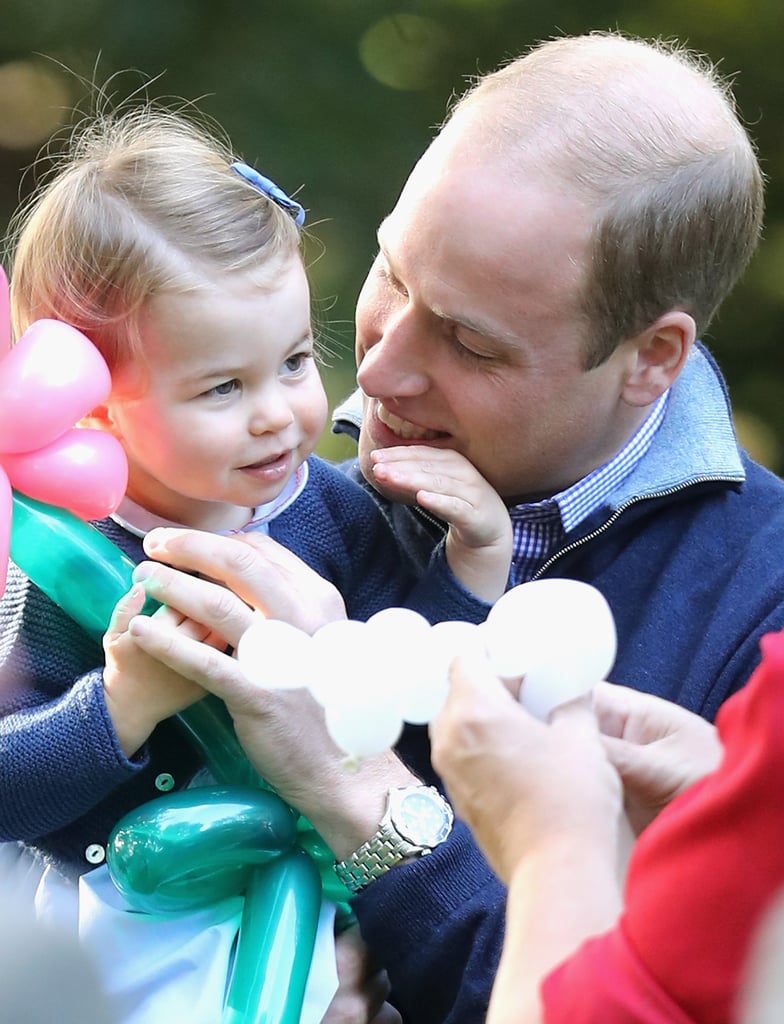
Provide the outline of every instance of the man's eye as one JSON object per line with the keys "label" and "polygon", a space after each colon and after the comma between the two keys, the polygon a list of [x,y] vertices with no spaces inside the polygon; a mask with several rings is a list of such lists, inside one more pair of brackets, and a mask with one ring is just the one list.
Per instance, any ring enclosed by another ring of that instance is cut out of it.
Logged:
{"label": "man's eye", "polygon": [[496,357],[490,353],[481,352],[467,346],[455,337],[453,347],[459,357],[468,361],[479,362],[486,362],[491,361]]}
{"label": "man's eye", "polygon": [[404,286],[389,270],[385,265],[379,263],[378,272],[380,277],[387,286],[397,294],[403,297],[407,297],[408,293]]}

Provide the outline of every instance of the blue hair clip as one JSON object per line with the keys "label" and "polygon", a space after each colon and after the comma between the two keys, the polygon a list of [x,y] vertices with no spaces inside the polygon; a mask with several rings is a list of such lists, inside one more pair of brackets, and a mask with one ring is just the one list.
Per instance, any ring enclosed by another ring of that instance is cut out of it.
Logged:
{"label": "blue hair clip", "polygon": [[298,227],[302,227],[305,221],[305,210],[299,203],[293,200],[277,185],[270,179],[261,174],[251,166],[239,161],[231,163],[231,168],[259,191],[271,199],[279,206],[290,213]]}

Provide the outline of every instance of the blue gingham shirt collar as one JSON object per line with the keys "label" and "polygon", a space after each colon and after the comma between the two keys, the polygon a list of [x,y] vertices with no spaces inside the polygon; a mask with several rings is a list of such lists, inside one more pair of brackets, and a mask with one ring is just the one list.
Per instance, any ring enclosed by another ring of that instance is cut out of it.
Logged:
{"label": "blue gingham shirt collar", "polygon": [[648,416],[625,446],[609,461],[570,487],[553,497],[558,506],[563,527],[565,532],[571,531],[592,513],[601,507],[619,484],[631,474],[649,449],[665,415],[669,392],[667,390],[656,402]]}
{"label": "blue gingham shirt collar", "polygon": [[534,503],[517,505],[510,509],[514,536],[513,561],[510,582],[515,584],[529,579],[550,553],[564,534],[572,530],[604,504],[619,484],[631,474],[648,451],[665,415],[669,394],[668,390],[657,400],[646,419],[619,452],[611,459],[565,490],[547,499]]}

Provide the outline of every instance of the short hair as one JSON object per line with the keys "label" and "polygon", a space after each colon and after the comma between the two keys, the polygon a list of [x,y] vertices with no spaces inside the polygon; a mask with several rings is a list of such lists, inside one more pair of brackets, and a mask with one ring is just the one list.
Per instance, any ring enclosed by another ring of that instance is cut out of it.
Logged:
{"label": "short hair", "polygon": [[100,350],[111,371],[140,353],[139,322],[146,300],[163,291],[188,291],[223,273],[254,269],[300,252],[300,233],[291,216],[230,168],[235,157],[221,132],[190,114],[145,103],[115,112],[95,114],[75,125],[49,176],[14,218],[11,236],[12,261],[11,298],[15,334],[18,338],[34,320],[47,317],[62,320],[82,331]]}
{"label": "short hair", "polygon": [[764,204],[764,182],[754,145],[739,118],[731,89],[706,58],[671,42],[638,40],[614,32],[553,39],[478,81],[455,105],[445,125],[465,112],[481,114],[479,132],[513,171],[535,172],[541,167],[555,183],[595,206],[596,216],[579,305],[588,327],[586,366],[598,366],[624,341],[637,335],[674,307],[691,314],[701,335],[751,260],[761,235]]}

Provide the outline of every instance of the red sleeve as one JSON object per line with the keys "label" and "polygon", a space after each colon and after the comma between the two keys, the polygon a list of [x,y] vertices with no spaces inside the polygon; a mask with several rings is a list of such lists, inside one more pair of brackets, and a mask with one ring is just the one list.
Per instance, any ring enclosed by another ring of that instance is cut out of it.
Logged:
{"label": "red sleeve", "polygon": [[762,661],[745,687],[723,705],[716,722],[726,750],[720,767],[673,802],[641,836],[633,851],[626,887],[624,928],[639,956],[659,982],[695,1020],[718,1024],[733,1019],[735,998],[755,932],[772,900],[784,885],[784,741],[784,632],[762,637]]}
{"label": "red sleeve", "polygon": [[541,990],[544,1009],[543,1024],[694,1024],[653,978],[628,942],[622,928],[618,928],[588,941],[571,957],[545,979]]}
{"label": "red sleeve", "polygon": [[723,705],[716,722],[725,748],[720,767],[670,804],[639,839],[632,854],[626,885],[624,913],[616,929],[587,943],[547,978],[542,986],[546,1024],[682,1024],[727,1024],[735,1018],[735,1001],[755,932],[775,896],[784,888],[784,741],[784,633],[768,634],[761,641],[762,661],[746,686]]}

